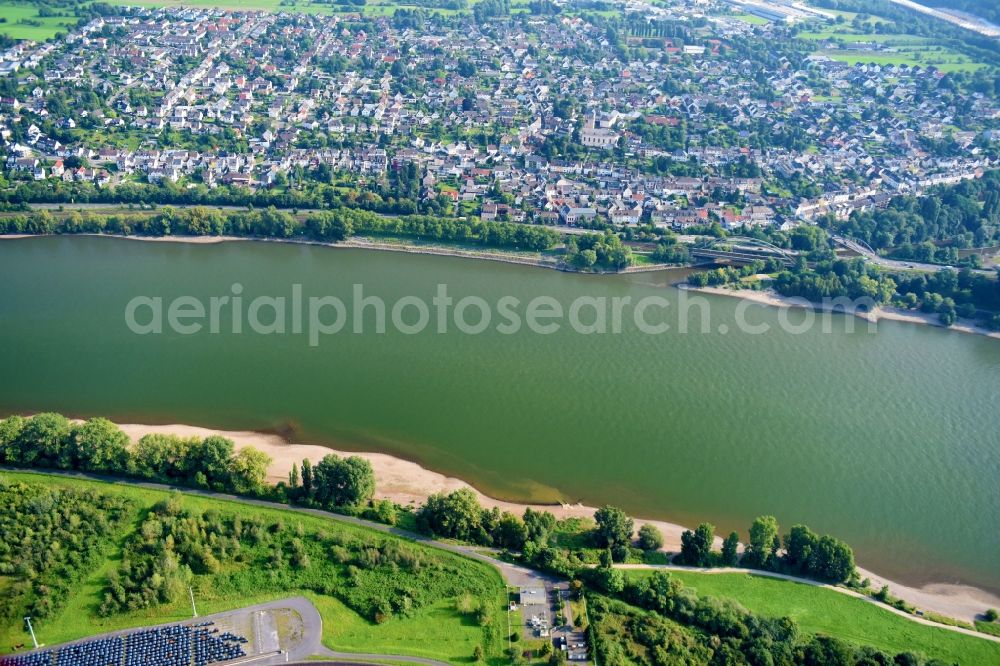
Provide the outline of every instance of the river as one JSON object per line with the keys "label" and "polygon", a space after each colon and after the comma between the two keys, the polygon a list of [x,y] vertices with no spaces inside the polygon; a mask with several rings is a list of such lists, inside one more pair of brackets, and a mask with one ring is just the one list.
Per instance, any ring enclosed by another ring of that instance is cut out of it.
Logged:
{"label": "river", "polygon": [[[50,237],[0,241],[0,413],[54,410],[77,416],[104,415],[121,422],[194,424],[220,428],[274,430],[308,442],[395,454],[468,481],[493,496],[516,500],[615,503],[638,515],[689,524],[710,520],[720,532],[745,531],[755,514],[774,513],[784,529],[799,521],[849,541],[863,566],[905,583],[966,583],[1000,593],[1000,340],[896,322],[881,322],[873,334],[864,322],[836,315],[800,334],[782,330],[778,310],[725,297],[702,296],[711,316],[705,333],[697,320],[682,334],[669,308],[648,307],[645,322],[671,321],[669,332],[641,333],[627,309],[620,333],[582,334],[564,323],[556,333],[500,332],[498,314],[481,334],[437,331],[436,311],[423,332],[375,331],[375,311],[366,311],[364,333],[353,333],[353,322],[310,345],[308,332],[279,334],[237,333],[224,315],[215,334],[205,325],[199,333],[136,334],[126,324],[126,305],[136,297],[194,297],[200,302],[239,291],[245,305],[258,296],[289,297],[298,284],[304,297],[334,295],[350,306],[355,283],[390,306],[405,297],[432,298],[442,283],[455,300],[476,295],[491,305],[510,295],[523,305],[539,296],[551,297],[566,310],[576,298],[666,298],[675,307],[682,293],[670,286],[682,271],[598,277],[476,260],[287,244],[239,242],[200,245],[86,237]],[[764,334],[739,331],[738,309],[751,324],[770,327]],[[580,320],[594,321],[593,309],[581,308]],[[469,307],[464,320],[478,322],[478,309]],[[136,319],[147,323],[152,315],[140,306]],[[787,317],[795,325],[806,315],[801,310]],[[416,320],[414,305],[403,318],[410,325]]]}

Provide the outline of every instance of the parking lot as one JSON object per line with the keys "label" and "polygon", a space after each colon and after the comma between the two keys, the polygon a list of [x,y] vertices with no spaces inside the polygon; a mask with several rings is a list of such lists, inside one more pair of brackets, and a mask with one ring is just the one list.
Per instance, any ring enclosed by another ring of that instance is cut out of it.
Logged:
{"label": "parking lot", "polygon": [[535,645],[542,641],[550,642],[553,650],[565,652],[567,660],[577,663],[585,663],[590,661],[586,632],[573,626],[574,618],[570,617],[568,605],[570,593],[567,584],[559,583],[538,587],[523,587],[518,589],[516,597],[518,601],[511,606],[511,612],[519,612],[522,621],[519,628],[522,635],[522,644],[526,646]]}

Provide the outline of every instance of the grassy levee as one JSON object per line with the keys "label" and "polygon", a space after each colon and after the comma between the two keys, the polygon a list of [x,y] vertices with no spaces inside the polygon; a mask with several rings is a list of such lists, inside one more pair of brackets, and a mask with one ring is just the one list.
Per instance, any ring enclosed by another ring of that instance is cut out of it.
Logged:
{"label": "grassy levee", "polygon": [[[860,645],[870,645],[892,653],[910,651],[951,663],[970,664],[1000,664],[1000,643],[921,624],[903,618],[875,604],[817,586],[742,573],[722,574],[673,571],[669,573],[697,591],[700,596],[732,598],[751,611],[768,616],[788,616],[795,620],[803,632],[833,636]],[[628,571],[628,577],[637,578],[652,575],[650,570]]]}
{"label": "grassy levee", "polygon": [[[385,533],[313,515],[182,493],[180,504],[186,512],[216,512],[226,517],[283,525],[285,530],[298,535],[311,549],[311,565],[294,573],[287,559],[279,573],[254,565],[254,560],[223,562],[217,573],[195,573],[191,580],[200,616],[298,595],[309,597],[324,617],[323,643],[332,650],[425,657],[456,664],[471,663],[476,645],[482,645],[491,664],[504,663],[506,622],[503,581],[498,571],[486,564]],[[119,569],[127,542],[136,538],[152,506],[171,496],[169,492],[118,484],[32,473],[11,472],[0,469],[0,480],[76,490],[95,489],[102,494],[123,496],[135,502],[135,515],[102,552],[102,561],[75,585],[65,603],[50,617],[34,621],[39,640],[49,645],[116,630],[188,619],[192,614],[186,593],[171,602],[102,617],[99,612],[113,572]],[[343,579],[339,572],[350,568],[327,558],[326,544],[352,542],[376,545],[396,541],[419,556],[421,574],[411,574],[410,584],[424,584],[429,589],[469,592],[490,610],[484,625],[477,616],[460,613],[456,607],[457,594],[443,592],[405,613],[396,614],[377,624],[349,607],[347,583],[330,594],[316,592],[316,584],[308,587],[303,583],[352,580],[377,594],[382,586],[394,584],[397,580],[388,569],[380,578],[364,569],[359,577]],[[12,621],[5,626],[0,623],[0,655],[9,651],[11,645],[31,642],[20,621]]]}

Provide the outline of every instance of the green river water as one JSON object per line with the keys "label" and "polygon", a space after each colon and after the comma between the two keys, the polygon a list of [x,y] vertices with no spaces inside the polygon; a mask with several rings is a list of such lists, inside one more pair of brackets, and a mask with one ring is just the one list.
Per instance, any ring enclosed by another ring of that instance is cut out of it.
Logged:
{"label": "green river water", "polygon": [[[755,514],[773,513],[784,529],[798,521],[848,540],[862,565],[907,583],[954,582],[1000,590],[1000,340],[885,321],[871,334],[859,320],[855,333],[846,332],[847,318],[834,315],[829,333],[817,325],[801,335],[779,330],[778,309],[745,305],[747,320],[772,326],[766,334],[737,332],[738,299],[710,296],[710,332],[642,334],[627,309],[621,334],[583,335],[563,327],[553,334],[497,332],[498,318],[480,335],[434,329],[410,336],[395,330],[376,334],[371,313],[364,334],[351,333],[352,325],[310,347],[307,334],[234,334],[224,316],[218,333],[136,335],[125,325],[125,305],[135,296],[208,298],[230,294],[238,281],[245,303],[260,295],[290,297],[293,283],[307,296],[336,295],[350,305],[353,283],[392,304],[405,295],[430,299],[440,283],[456,298],[476,295],[491,303],[509,294],[525,302],[549,295],[567,307],[575,297],[664,297],[676,303],[682,271],[593,277],[485,261],[309,246],[241,242],[195,245],[81,237],[53,237],[0,241],[0,413],[56,411],[78,416],[103,415],[122,422],[187,423],[219,428],[277,430],[302,441],[396,454],[469,481],[487,493],[506,499],[617,504],[638,515],[744,531]],[[647,319],[658,322],[664,311],[651,307]]]}

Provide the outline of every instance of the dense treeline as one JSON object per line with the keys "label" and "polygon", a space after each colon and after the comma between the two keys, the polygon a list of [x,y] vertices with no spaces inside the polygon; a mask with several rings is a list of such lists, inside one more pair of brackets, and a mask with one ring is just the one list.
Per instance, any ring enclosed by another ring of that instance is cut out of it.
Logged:
{"label": "dense treeline", "polygon": [[672,664],[788,664],[815,666],[858,666],[882,665],[919,666],[929,662],[912,653],[888,654],[869,646],[858,647],[836,638],[819,635],[802,635],[794,620],[788,617],[773,618],[756,615],[731,600],[702,597],[666,572],[656,572],[652,576],[628,584],[615,594],[629,603],[595,594],[587,594],[592,636],[599,663],[614,666],[636,665],[661,666]]}
{"label": "dense treeline", "polygon": [[314,465],[303,460],[301,484],[297,464],[288,484],[269,485],[266,475],[272,458],[252,447],[244,447],[237,452],[232,440],[219,436],[185,438],[166,434],[147,434],[134,444],[114,423],[102,418],[94,418],[76,425],[58,413],[44,413],[28,418],[15,415],[0,421],[0,463],[13,466],[73,470],[136,477],[156,481],[292,502],[323,509],[362,514],[388,524],[395,523],[395,504],[371,501],[375,490],[374,470],[368,461],[356,456],[343,459],[331,453]]}
{"label": "dense treeline", "polygon": [[469,489],[460,489],[449,494],[432,494],[416,513],[416,525],[419,530],[429,535],[518,551],[532,552],[545,546],[556,523],[555,517],[551,513],[535,511],[528,507],[522,517],[495,508],[487,510],[481,506],[474,492]]}
{"label": "dense treeline", "polygon": [[236,452],[232,441],[219,436],[183,438],[170,435],[148,434],[131,447],[128,437],[114,424],[104,418],[94,418],[80,424],[74,424],[60,414],[42,413],[29,418],[15,415],[0,421],[0,464],[15,466],[72,470],[134,476],[153,480],[245,494],[263,494],[268,491],[264,481],[271,458],[249,446]]}
{"label": "dense treeline", "polygon": [[351,221],[354,233],[359,234],[412,237],[424,239],[476,244],[492,247],[505,247],[536,251],[553,248],[560,239],[559,233],[546,227],[499,222],[421,216],[387,217],[360,211],[342,211]]}
{"label": "dense treeline", "polygon": [[620,270],[632,264],[633,260],[631,248],[625,246],[618,235],[610,231],[605,231],[604,235],[598,234],[587,234],[579,236],[571,236],[567,238],[564,260],[567,264],[584,270],[596,268],[611,270]]}
{"label": "dense treeline", "polygon": [[724,539],[721,553],[712,552],[715,526],[703,522],[695,531],[687,530],[682,535],[682,549],[677,559],[680,564],[703,567],[718,565],[729,566],[741,565],[756,568],[807,577],[834,583],[846,583],[856,579],[855,563],[852,549],[845,543],[829,535],[817,535],[804,525],[794,525],[788,534],[780,538],[778,524],[774,516],[762,516],[755,519],[749,530],[749,540],[742,560],[738,555],[739,534],[733,532]]}
{"label": "dense treeline", "polygon": [[[282,209],[337,208],[361,209],[384,214],[405,215],[420,212],[438,214],[445,212],[446,207],[440,197],[424,200],[393,196],[383,189],[384,196],[373,190],[350,190],[345,193],[332,184],[332,172],[328,168],[304,173],[297,181],[302,187],[273,190],[264,188],[254,190],[234,185],[220,185],[212,188],[199,184],[189,187],[182,187],[168,181],[160,184],[125,182],[113,188],[99,187],[89,182],[66,183],[49,179],[38,181],[13,181],[10,187],[0,190],[0,204],[17,205],[28,203],[53,203],[76,204],[91,203],[149,205],[181,205],[277,207]],[[59,128],[48,128],[43,122],[42,129],[49,136],[59,137]],[[16,139],[20,125],[12,125],[12,130]]]}
{"label": "dense treeline", "polygon": [[103,550],[126,523],[134,507],[130,501],[120,496],[18,483],[8,483],[0,476],[0,581],[0,626],[6,625],[27,615],[36,618],[48,618],[64,604],[73,586],[95,569]]}
{"label": "dense treeline", "polygon": [[537,251],[553,248],[561,236],[549,228],[500,222],[484,222],[476,219],[448,218],[418,215],[391,217],[354,209],[341,209],[311,212],[301,217],[273,207],[243,211],[220,210],[196,206],[183,209],[165,208],[145,213],[101,214],[73,212],[64,217],[55,217],[47,211],[9,215],[0,219],[0,234],[54,234],[95,233],[150,236],[174,235],[259,237],[336,242],[353,235],[369,235],[403,237]]}
{"label": "dense treeline", "polygon": [[[343,458],[333,454],[327,454],[314,467],[308,459],[302,461],[301,483],[298,465],[294,465],[284,493],[291,501],[308,506],[329,509],[341,507],[362,507],[370,503],[375,491],[376,483],[374,472],[370,462],[358,456]],[[381,503],[376,508],[377,518],[382,522],[393,525],[395,508],[391,503]]]}
{"label": "dense treeline", "polygon": [[819,302],[825,299],[845,296],[852,299],[870,298],[874,304],[884,304],[889,302],[894,295],[897,285],[893,279],[880,271],[877,267],[868,263],[862,257],[849,260],[840,260],[820,262],[810,269],[801,261],[795,268],[779,273],[772,286],[782,295],[800,297]]}
{"label": "dense treeline", "polygon": [[[926,313],[938,313],[943,324],[952,325],[958,316],[971,318],[979,316],[985,325],[994,330],[1000,330],[1000,279],[991,279],[982,274],[963,269],[959,271],[943,270],[932,274],[895,275],[900,305],[912,309],[919,309]],[[980,314],[979,309],[987,311]]]}
{"label": "dense treeline", "polygon": [[[946,269],[931,274],[887,273],[859,258],[847,261],[842,260],[819,262],[811,269],[801,263],[794,268],[779,273],[772,286],[781,295],[801,297],[816,302],[832,298],[871,299],[870,305],[890,304],[899,307],[938,315],[942,325],[951,326],[960,317],[976,320],[987,328],[1000,331],[1000,279],[973,272],[967,268],[957,271]],[[713,275],[740,275],[736,269],[721,269],[689,278],[692,284],[711,283]]]}
{"label": "dense treeline", "polygon": [[850,237],[862,239],[877,250],[920,244],[925,242],[944,243],[960,248],[983,247],[997,243],[1000,238],[1000,170],[988,171],[981,179],[965,181],[956,185],[933,188],[923,196],[901,196],[893,198],[887,208],[853,213],[848,220],[842,221],[829,217],[819,220],[820,226]]}

